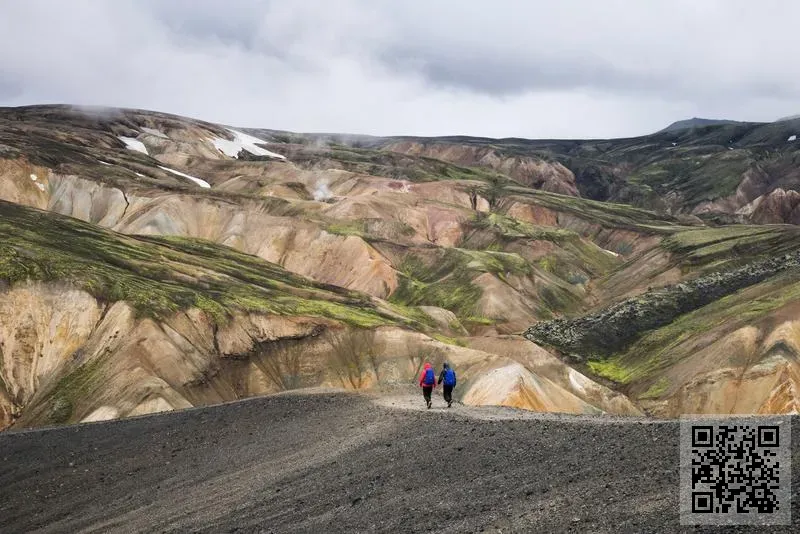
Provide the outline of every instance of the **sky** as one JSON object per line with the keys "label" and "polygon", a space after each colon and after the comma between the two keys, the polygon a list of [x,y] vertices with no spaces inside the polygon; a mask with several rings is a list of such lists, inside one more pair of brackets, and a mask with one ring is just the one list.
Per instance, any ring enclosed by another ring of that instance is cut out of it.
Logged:
{"label": "sky", "polygon": [[0,0],[0,106],[59,103],[152,109],[236,126],[270,128],[304,132],[333,132],[384,135],[461,135],[539,138],[594,138],[634,136],[657,131],[673,121],[695,116],[764,122],[800,113],[800,69],[795,58],[800,2],[777,0],[550,0],[219,0]]}

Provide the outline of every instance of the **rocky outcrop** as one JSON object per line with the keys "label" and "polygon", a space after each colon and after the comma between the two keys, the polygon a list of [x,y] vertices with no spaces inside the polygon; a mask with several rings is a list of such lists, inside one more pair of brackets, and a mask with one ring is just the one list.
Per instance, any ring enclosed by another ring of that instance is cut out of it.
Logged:
{"label": "rocky outcrop", "polygon": [[800,267],[800,252],[752,263],[744,267],[729,271],[711,273],[676,285],[670,285],[655,289],[607,308],[601,312],[570,320],[563,319],[538,323],[525,331],[525,337],[532,341],[548,344],[570,354],[609,354],[622,349],[644,332],[668,324],[681,315],[701,307],[744,288],[758,283],[781,272]]}
{"label": "rocky outcrop", "polygon": [[22,414],[22,409],[29,405],[42,386],[61,374],[66,366],[86,344],[105,310],[94,298],[84,292],[61,286],[47,286],[40,284],[25,284],[3,292],[0,307],[0,427],[4,427]]}
{"label": "rocky outcrop", "polygon": [[757,224],[776,224],[781,223],[800,224],[800,193],[794,190],[786,191],[780,188],[778,188],[767,194],[757,198],[750,207],[751,211],[749,218],[753,222]]}

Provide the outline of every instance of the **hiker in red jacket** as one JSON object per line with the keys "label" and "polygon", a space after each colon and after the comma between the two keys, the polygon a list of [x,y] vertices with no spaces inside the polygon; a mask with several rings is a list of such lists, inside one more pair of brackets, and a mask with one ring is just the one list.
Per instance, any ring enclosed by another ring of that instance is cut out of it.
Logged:
{"label": "hiker in red jacket", "polygon": [[436,387],[436,379],[435,372],[430,363],[425,363],[419,380],[419,384],[422,389],[424,398],[428,409],[430,409],[432,404],[431,399],[432,390]]}

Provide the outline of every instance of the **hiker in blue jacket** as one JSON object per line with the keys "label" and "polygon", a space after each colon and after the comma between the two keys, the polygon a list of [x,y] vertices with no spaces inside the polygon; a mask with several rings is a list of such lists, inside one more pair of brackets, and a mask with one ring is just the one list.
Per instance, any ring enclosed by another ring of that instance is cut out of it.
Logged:
{"label": "hiker in blue jacket", "polygon": [[456,372],[451,368],[447,362],[445,362],[438,379],[438,384],[443,384],[443,396],[448,408],[452,406],[452,392],[456,384]]}

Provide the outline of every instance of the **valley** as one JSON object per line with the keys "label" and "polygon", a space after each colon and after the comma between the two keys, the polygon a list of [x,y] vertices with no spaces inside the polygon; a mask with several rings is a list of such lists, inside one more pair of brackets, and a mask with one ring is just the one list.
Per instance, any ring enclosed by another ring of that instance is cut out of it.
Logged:
{"label": "valley", "polygon": [[0,427],[17,428],[112,419],[213,404],[311,386],[371,391],[410,385],[424,361],[453,363],[462,377],[456,397],[469,406],[499,405],[547,412],[673,417],[686,413],[796,413],[800,399],[796,286],[800,233],[794,219],[793,143],[787,141],[796,122],[723,124],[674,129],[641,138],[600,141],[539,141],[474,138],[392,138],[294,133],[228,126],[143,110],[35,106],[0,109],[0,278],[4,295],[0,307]]}

